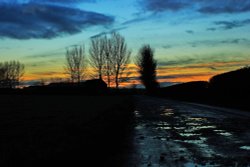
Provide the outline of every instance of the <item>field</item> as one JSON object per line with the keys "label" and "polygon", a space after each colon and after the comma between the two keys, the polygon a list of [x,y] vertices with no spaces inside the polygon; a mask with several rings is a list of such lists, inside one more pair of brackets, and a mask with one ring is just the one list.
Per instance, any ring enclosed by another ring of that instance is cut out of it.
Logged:
{"label": "field", "polygon": [[83,165],[91,162],[93,167],[98,164],[110,164],[121,166],[117,163],[122,163],[122,155],[126,149],[126,141],[129,137],[131,120],[133,108],[133,102],[131,97],[127,96],[73,96],[39,95],[0,95],[0,166],[43,166],[48,164],[57,166],[62,165],[74,165],[78,164]]}

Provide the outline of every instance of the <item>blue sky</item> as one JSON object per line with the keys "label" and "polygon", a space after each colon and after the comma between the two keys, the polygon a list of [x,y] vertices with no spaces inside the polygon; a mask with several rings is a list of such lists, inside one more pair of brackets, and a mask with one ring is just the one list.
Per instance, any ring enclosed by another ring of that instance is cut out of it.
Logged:
{"label": "blue sky", "polygon": [[0,55],[2,61],[15,59],[23,62],[26,66],[26,80],[61,76],[63,72],[65,48],[75,45],[85,44],[87,51],[89,40],[94,37],[116,31],[125,36],[128,45],[132,50],[132,56],[136,55],[140,47],[144,44],[149,44],[155,49],[155,53],[159,66],[159,75],[163,82],[177,82],[206,79],[215,74],[239,68],[249,64],[250,60],[250,38],[249,34],[250,26],[250,0],[118,0],[11,0],[0,0]]}

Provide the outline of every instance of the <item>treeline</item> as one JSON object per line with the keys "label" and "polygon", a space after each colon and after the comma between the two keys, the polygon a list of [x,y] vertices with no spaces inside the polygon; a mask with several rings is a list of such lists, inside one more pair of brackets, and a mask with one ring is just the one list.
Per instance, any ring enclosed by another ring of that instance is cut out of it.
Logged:
{"label": "treeline", "polygon": [[[65,58],[65,62],[64,71],[68,76],[70,83],[79,83],[83,81],[87,76],[93,78],[102,80],[106,82],[108,87],[112,87],[119,88],[121,82],[129,82],[129,76],[131,72],[129,72],[128,66],[131,61],[131,51],[127,45],[124,37],[118,33],[114,32],[112,34],[96,37],[91,39],[89,47],[88,55],[87,57],[86,51],[84,45],[80,46],[74,46],[70,48],[66,48]],[[156,80],[156,73],[157,63],[154,57],[154,52],[152,48],[148,45],[143,45],[135,58],[136,62],[137,70],[140,76],[139,78],[146,89],[151,91],[157,88],[158,84]],[[24,74],[24,65],[18,61],[10,61],[6,62],[0,63],[0,88],[16,88],[19,84],[21,79]]]}
{"label": "treeline", "polygon": [[[128,66],[131,61],[131,51],[127,45],[124,37],[118,33],[115,32],[108,36],[106,35],[98,37],[92,38],[90,42],[89,53],[88,59],[86,58],[85,47],[83,46],[75,46],[72,48],[66,50],[66,62],[65,71],[68,75],[72,83],[73,82],[81,82],[88,73],[89,71],[85,68],[89,65],[93,71],[95,77],[106,82],[108,87],[114,87],[119,88],[121,82],[129,80],[129,71]],[[141,82],[147,90],[151,91],[157,88],[158,84],[156,80],[156,73],[157,63],[154,57],[154,50],[148,45],[143,45],[135,58],[135,64],[137,67],[137,72],[139,73]]]}
{"label": "treeline", "polygon": [[174,85],[169,87],[161,88],[157,93],[158,95],[171,98],[182,100],[198,102],[229,107],[233,107],[243,109],[250,110],[249,102],[250,100],[250,67],[246,67],[233,71],[228,72],[214,76],[207,82],[205,81],[197,81]]}
{"label": "treeline", "polygon": [[21,77],[23,76],[24,72],[24,64],[22,64],[18,61],[8,61],[0,63],[0,88],[14,88],[19,85]]}
{"label": "treeline", "polygon": [[117,33],[113,33],[108,37],[107,35],[93,38],[90,42],[89,54],[89,58],[87,60],[84,46],[75,46],[71,49],[67,49],[66,54],[66,65],[65,70],[69,77],[72,82],[81,82],[87,74],[89,72],[86,68],[89,64],[92,69],[94,73],[93,75],[98,77],[99,79],[103,80],[107,83],[108,87],[111,87],[111,84],[118,88],[121,81],[122,81],[124,72],[130,62],[130,58],[131,52],[128,48],[124,37]]}

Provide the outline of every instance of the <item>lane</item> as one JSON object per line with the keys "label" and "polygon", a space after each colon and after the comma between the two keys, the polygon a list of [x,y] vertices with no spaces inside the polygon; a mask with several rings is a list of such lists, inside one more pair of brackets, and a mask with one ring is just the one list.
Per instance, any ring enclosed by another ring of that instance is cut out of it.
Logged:
{"label": "lane", "polygon": [[133,146],[133,150],[130,155],[127,166],[167,166],[171,167],[178,166],[190,167],[203,166],[250,166],[250,118],[248,114],[243,114],[236,115],[237,111],[231,111],[225,112],[226,109],[224,109],[202,105],[198,105],[145,96],[135,96],[136,102],[136,107],[135,116],[136,120],[134,129]]}

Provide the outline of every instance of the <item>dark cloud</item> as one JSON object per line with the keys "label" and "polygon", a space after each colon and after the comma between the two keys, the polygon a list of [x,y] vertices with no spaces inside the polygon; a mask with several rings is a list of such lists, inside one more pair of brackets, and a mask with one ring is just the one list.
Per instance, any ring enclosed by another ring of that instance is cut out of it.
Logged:
{"label": "dark cloud", "polygon": [[160,85],[160,87],[166,87],[174,85],[184,83],[182,82],[173,82],[169,81],[171,82],[163,82],[159,83]]}
{"label": "dark cloud", "polygon": [[114,28],[108,31],[102,32],[92,36],[89,38],[97,38],[105,35],[110,34],[114,32],[120,31],[121,30],[129,28],[127,27],[121,27],[117,28]]}
{"label": "dark cloud", "polygon": [[208,67],[212,70],[217,70],[217,68],[210,66],[212,67]]}
{"label": "dark cloud", "polygon": [[15,5],[0,4],[0,37],[5,37],[18,39],[42,38],[47,39],[54,38],[60,36],[69,34],[73,34],[81,32],[85,28],[100,25],[109,25],[114,22],[114,18],[106,15],[93,12],[85,11],[78,9],[67,7],[53,5],[32,3],[25,4],[13,4]]}
{"label": "dark cloud", "polygon": [[29,3],[59,3],[63,4],[78,3],[93,3],[97,1],[95,0],[0,0],[0,3],[16,4]]}
{"label": "dark cloud", "polygon": [[48,72],[34,72],[30,74],[45,76],[51,76],[64,74],[60,72],[50,71]]}
{"label": "dark cloud", "polygon": [[158,76],[157,79],[170,79],[183,78],[184,76],[184,78],[188,77],[192,77],[203,76],[211,75],[213,73],[208,72],[206,73],[194,73],[180,74],[169,75],[163,76]]}
{"label": "dark cloud", "polygon": [[153,16],[148,16],[150,17],[139,17],[134,19],[128,20],[122,23],[122,25],[127,25],[140,22],[145,21],[151,18]]}
{"label": "dark cloud", "polygon": [[208,28],[205,30],[210,31],[216,31],[218,29],[214,28]]}
{"label": "dark cloud", "polygon": [[96,0],[31,0],[34,2],[48,2],[63,3],[74,3],[89,2],[96,2]]}
{"label": "dark cloud", "polygon": [[197,0],[139,0],[140,4],[144,10],[146,10],[152,12],[176,11],[178,11],[186,9],[191,9],[195,10],[200,13],[207,14],[215,14],[230,13],[228,14],[236,13],[249,12],[250,10],[250,1],[248,0]]}
{"label": "dark cloud", "polygon": [[190,34],[194,34],[194,31],[192,30],[186,30],[186,33]]}
{"label": "dark cloud", "polygon": [[220,26],[220,28],[225,29],[223,30],[227,30],[231,29],[245,26],[250,24],[250,19],[245,19],[247,20],[243,20],[227,21],[218,21],[214,22],[214,24]]}
{"label": "dark cloud", "polygon": [[162,48],[167,49],[169,49],[173,47],[172,45],[163,45]]}
{"label": "dark cloud", "polygon": [[228,13],[230,14],[235,13],[239,13],[246,12],[250,11],[250,1],[248,0],[214,0],[210,1],[207,1],[206,4],[204,0],[203,5],[198,11],[202,13],[209,14],[215,14]]}
{"label": "dark cloud", "polygon": [[143,1],[139,1],[139,3],[143,4],[143,8],[146,10],[153,12],[157,12],[170,11],[177,11],[182,9],[186,7],[187,7],[188,4],[187,1],[181,0],[150,0],[145,0]]}
{"label": "dark cloud", "polygon": [[162,61],[158,62],[158,65],[159,67],[164,66],[162,67],[167,66],[171,65],[169,66],[177,65],[188,64],[196,62],[196,59],[194,58],[187,58],[183,59],[179,59],[167,61]]}
{"label": "dark cloud", "polygon": [[203,45],[208,46],[216,46],[226,44],[239,44],[250,45],[250,40],[245,38],[236,38],[234,39],[217,40],[205,40],[192,42],[188,43],[190,45],[194,47],[195,45],[195,47]]}
{"label": "dark cloud", "polygon": [[61,49],[58,51],[47,52],[43,53],[37,54],[27,56],[24,58],[31,59],[44,58],[51,57],[55,57],[64,56],[65,52],[65,49]]}

